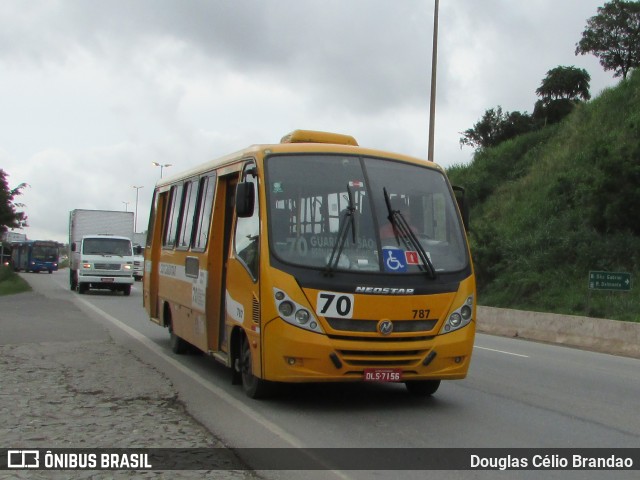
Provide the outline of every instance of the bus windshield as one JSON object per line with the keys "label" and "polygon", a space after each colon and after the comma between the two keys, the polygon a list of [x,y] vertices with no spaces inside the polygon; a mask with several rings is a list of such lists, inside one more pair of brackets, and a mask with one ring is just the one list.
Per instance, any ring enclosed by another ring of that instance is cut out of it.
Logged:
{"label": "bus windshield", "polygon": [[380,158],[324,154],[320,155],[281,155],[269,157],[266,164],[270,246],[273,255],[283,262],[299,266],[337,270],[402,274],[426,272],[430,275],[460,271],[468,266],[469,260],[462,228],[453,197],[443,174],[438,169]]}
{"label": "bus windshield", "polygon": [[32,257],[39,260],[46,261],[58,261],[58,248],[55,246],[44,245],[38,244],[34,244],[33,249]]}

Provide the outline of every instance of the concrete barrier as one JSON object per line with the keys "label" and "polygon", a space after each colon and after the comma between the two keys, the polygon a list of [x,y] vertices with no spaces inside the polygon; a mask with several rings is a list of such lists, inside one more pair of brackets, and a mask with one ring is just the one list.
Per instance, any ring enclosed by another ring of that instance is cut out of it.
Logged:
{"label": "concrete barrier", "polygon": [[479,306],[477,310],[477,328],[479,332],[561,344],[612,354],[640,358],[640,323],[609,320],[567,315],[543,313]]}

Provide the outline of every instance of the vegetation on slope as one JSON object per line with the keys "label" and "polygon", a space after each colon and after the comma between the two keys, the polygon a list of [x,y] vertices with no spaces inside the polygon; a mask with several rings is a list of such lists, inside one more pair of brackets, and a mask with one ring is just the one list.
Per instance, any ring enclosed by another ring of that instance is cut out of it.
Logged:
{"label": "vegetation on slope", "polygon": [[[596,99],[580,105],[561,122],[504,142],[495,147],[478,150],[471,165],[452,167],[448,172],[453,184],[465,186],[472,207],[470,236],[478,281],[480,303],[486,305],[640,321],[640,247],[640,72],[636,71],[616,87],[605,91]],[[631,272],[633,286],[629,293],[588,290],[588,271]]]}

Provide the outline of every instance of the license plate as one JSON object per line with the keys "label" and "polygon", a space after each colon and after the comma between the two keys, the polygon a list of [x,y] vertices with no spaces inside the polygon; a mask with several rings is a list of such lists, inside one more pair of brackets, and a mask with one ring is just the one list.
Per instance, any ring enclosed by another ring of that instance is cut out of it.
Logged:
{"label": "license plate", "polygon": [[114,282],[114,278],[101,278],[101,282],[106,283],[110,283]]}
{"label": "license plate", "polygon": [[402,379],[402,370],[393,368],[368,368],[364,370],[364,380],[371,382],[400,382]]}

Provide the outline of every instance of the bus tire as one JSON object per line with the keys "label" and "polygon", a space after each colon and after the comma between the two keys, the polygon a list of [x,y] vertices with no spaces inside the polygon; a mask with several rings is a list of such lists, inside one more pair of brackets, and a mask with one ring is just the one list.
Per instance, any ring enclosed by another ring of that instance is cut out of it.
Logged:
{"label": "bus tire", "polygon": [[180,355],[187,353],[188,343],[178,336],[172,331],[170,329],[170,346],[173,353]]}
{"label": "bus tire", "polygon": [[89,289],[88,285],[85,283],[78,283],[78,293],[81,294],[85,294]]}
{"label": "bus tire", "polygon": [[131,292],[131,285],[125,285],[122,290],[124,295],[125,296],[129,296]]}
{"label": "bus tire", "polygon": [[417,396],[430,396],[434,394],[438,389],[440,385],[441,381],[439,380],[424,380],[420,381],[409,381],[405,382],[405,385],[410,394]]}
{"label": "bus tire", "polygon": [[243,390],[247,396],[253,399],[257,399],[266,398],[271,392],[271,387],[270,383],[257,377],[253,374],[252,359],[251,351],[249,342],[246,336],[243,335],[242,340],[240,356],[240,365],[242,377],[242,384]]}
{"label": "bus tire", "polygon": [[[188,342],[187,342],[175,334],[173,330],[172,322],[168,308],[166,308],[165,314],[165,321],[167,321],[170,337],[170,347],[172,352],[179,355],[185,354],[187,351],[189,346]],[[167,314],[169,318],[166,318]]]}
{"label": "bus tire", "polygon": [[75,275],[75,271],[71,270],[70,271],[70,289],[71,291],[75,291],[77,288],[77,281]]}

